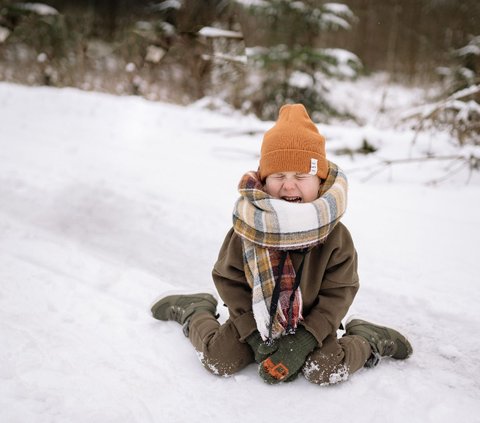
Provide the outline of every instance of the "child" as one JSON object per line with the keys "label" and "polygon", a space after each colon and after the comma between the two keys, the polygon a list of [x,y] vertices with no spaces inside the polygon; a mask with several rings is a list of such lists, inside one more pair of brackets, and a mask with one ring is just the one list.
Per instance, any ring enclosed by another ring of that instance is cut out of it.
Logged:
{"label": "child", "polygon": [[397,331],[357,319],[347,322],[345,335],[338,340],[336,333],[358,290],[357,255],[349,232],[340,220],[346,209],[347,182],[344,174],[336,165],[326,160],[324,140],[301,103],[282,106],[277,123],[264,135],[258,172],[245,173],[239,185],[240,197],[233,212],[233,228],[228,232],[213,270],[213,279],[218,292],[229,311],[229,319],[222,326],[216,319],[217,300],[210,294],[172,295],[163,298],[151,307],[153,316],[160,320],[174,320],[182,324],[184,331],[197,351],[204,366],[214,374],[231,375],[254,361],[259,362],[259,375],[269,384],[292,381],[301,371],[308,381],[318,384],[333,384],[347,379],[349,375],[364,366],[374,367],[382,357],[405,359],[411,355],[412,347],[406,338]]}

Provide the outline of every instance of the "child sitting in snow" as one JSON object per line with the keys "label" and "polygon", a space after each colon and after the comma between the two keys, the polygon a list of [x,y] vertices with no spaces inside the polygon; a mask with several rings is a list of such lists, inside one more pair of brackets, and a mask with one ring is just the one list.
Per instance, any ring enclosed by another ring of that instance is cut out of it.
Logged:
{"label": "child sitting in snow", "polygon": [[198,352],[204,366],[215,374],[231,375],[254,361],[259,362],[259,375],[270,384],[292,381],[301,371],[308,381],[319,384],[332,384],[343,380],[363,366],[372,367],[383,357],[407,359],[413,351],[407,339],[397,331],[357,319],[347,322],[344,336],[338,339],[337,332],[358,290],[357,255],[349,232],[340,220],[346,209],[347,183],[344,173],[333,163],[326,160],[324,140],[302,104],[282,106],[277,123],[264,135],[258,171],[245,174],[239,184],[240,197],[236,203],[233,215],[233,228],[228,232],[213,270],[214,284],[229,313],[229,318],[222,326],[216,319],[217,300],[210,294],[172,295],[163,298],[153,305],[152,312],[156,319],[177,321],[183,325],[184,332]]}

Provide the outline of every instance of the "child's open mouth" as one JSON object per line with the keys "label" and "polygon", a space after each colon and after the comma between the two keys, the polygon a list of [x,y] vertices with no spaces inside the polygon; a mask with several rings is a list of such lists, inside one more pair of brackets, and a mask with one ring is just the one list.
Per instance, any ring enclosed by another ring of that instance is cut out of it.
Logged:
{"label": "child's open mouth", "polygon": [[302,198],[300,197],[287,197],[285,196],[281,198],[286,201],[296,203],[300,203],[302,202]]}

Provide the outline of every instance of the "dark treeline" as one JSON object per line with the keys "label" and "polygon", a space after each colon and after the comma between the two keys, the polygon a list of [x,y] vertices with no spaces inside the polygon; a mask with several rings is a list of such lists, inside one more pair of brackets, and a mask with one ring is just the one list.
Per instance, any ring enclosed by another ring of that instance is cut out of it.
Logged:
{"label": "dark treeline", "polygon": [[[334,114],[335,110],[322,101],[322,76],[345,77],[336,73],[340,68],[339,58],[326,53],[326,48],[340,48],[355,54],[361,61],[349,60],[352,75],[385,70],[393,80],[415,84],[427,84],[440,81],[446,74],[438,69],[455,66],[455,50],[467,45],[480,32],[480,2],[475,0],[345,0],[340,3],[348,6],[347,12],[337,4],[333,9],[334,21],[342,21],[333,31],[327,17],[327,2],[316,0],[290,2],[286,0],[267,0],[271,7],[259,12],[231,0],[46,0],[41,3],[55,8],[60,14],[54,16],[18,9],[17,5],[33,4],[10,0],[0,0],[0,80],[39,85],[70,86],[122,94],[137,94],[153,99],[187,103],[208,95],[220,97],[236,107],[252,111],[265,118],[271,117],[267,104],[275,111],[278,103],[299,99],[326,114]],[[205,36],[197,31],[206,25],[237,32],[238,36],[228,37]],[[242,62],[246,49],[258,46],[269,47],[269,53],[260,53],[254,61]],[[474,75],[478,75],[478,54],[469,66]],[[260,70],[264,75],[259,86],[252,88],[252,81],[257,81]],[[298,84],[298,73],[311,82]],[[319,12],[319,26],[310,11]]]}
{"label": "dark treeline", "polygon": [[337,34],[325,34],[325,43],[338,45],[354,52],[359,56],[367,68],[373,71],[381,70],[390,72],[393,77],[412,83],[430,81],[438,76],[435,71],[438,66],[448,66],[452,51],[466,45],[472,36],[480,34],[480,2],[472,0],[347,0],[343,2],[351,7],[358,19],[351,31]]}
{"label": "dark treeline", "polygon": [[[475,0],[346,0],[341,2],[347,4],[357,17],[350,31],[324,33],[319,41],[321,45],[332,47],[342,47],[355,53],[362,61],[368,71],[389,71],[395,78],[413,82],[423,82],[435,77],[435,68],[448,62],[450,52],[465,45],[473,35],[480,35],[480,2]],[[64,14],[88,17],[90,21],[90,36],[113,40],[123,37],[125,29],[138,19],[146,20],[159,18],[155,11],[155,4],[160,3],[149,0],[47,0],[42,2],[52,6]],[[191,13],[183,19],[183,32],[195,31],[204,25],[212,24],[217,17],[217,6],[228,2],[203,0],[188,1]]]}

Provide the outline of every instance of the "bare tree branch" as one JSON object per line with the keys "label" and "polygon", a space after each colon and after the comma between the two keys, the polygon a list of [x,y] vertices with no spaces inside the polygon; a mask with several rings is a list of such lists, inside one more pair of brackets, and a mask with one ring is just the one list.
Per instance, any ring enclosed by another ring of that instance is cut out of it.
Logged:
{"label": "bare tree branch", "polygon": [[383,171],[390,168],[394,165],[401,164],[432,161],[451,161],[453,166],[457,162],[459,165],[450,170],[442,177],[429,181],[428,184],[436,184],[446,180],[466,167],[469,169],[469,176],[467,182],[468,183],[474,170],[478,170],[480,167],[480,158],[473,155],[467,156],[465,155],[427,156],[411,158],[391,159],[382,159],[377,164],[373,165],[364,166],[354,169],[348,171],[350,174],[366,170],[371,170],[365,177],[361,178],[362,182],[368,181],[373,177]]}

